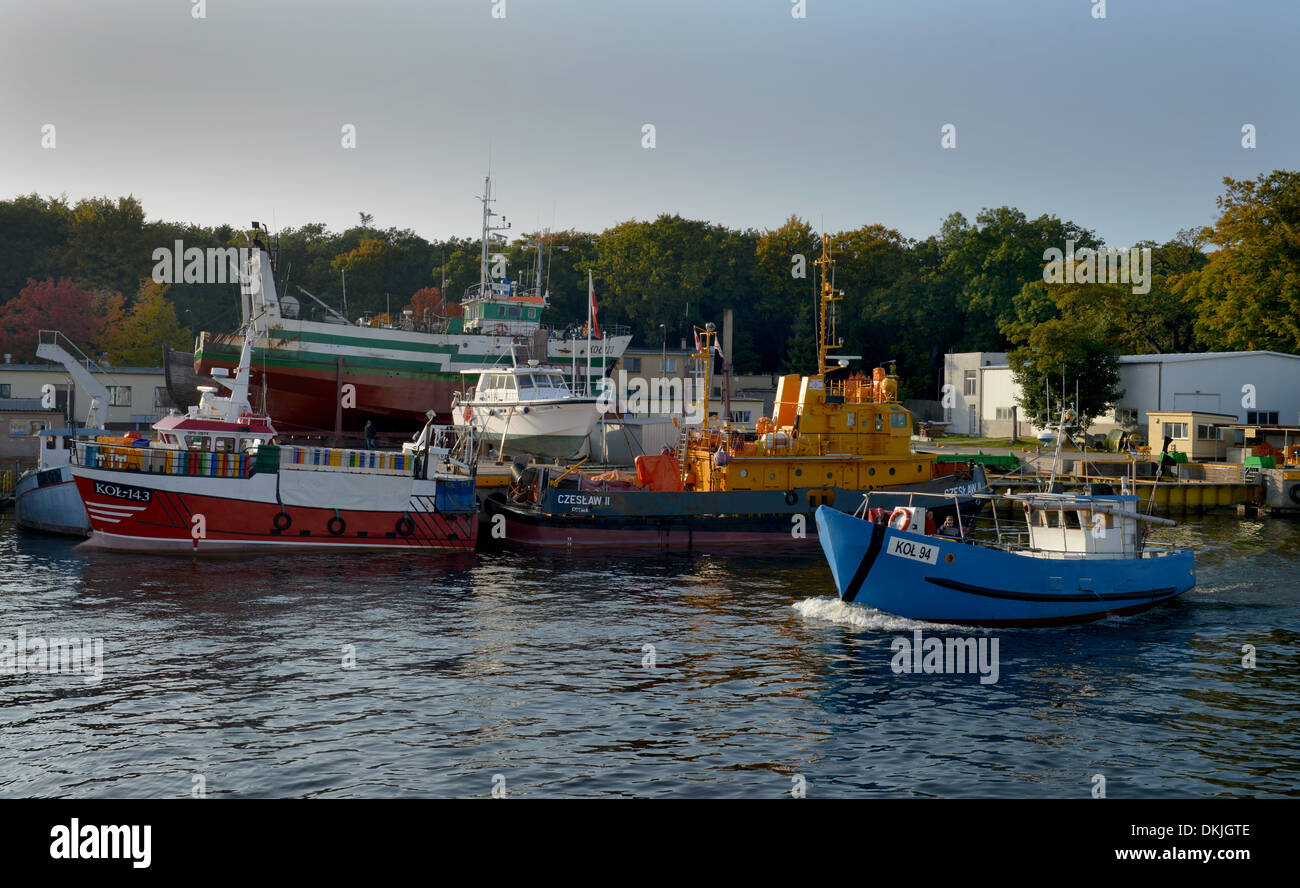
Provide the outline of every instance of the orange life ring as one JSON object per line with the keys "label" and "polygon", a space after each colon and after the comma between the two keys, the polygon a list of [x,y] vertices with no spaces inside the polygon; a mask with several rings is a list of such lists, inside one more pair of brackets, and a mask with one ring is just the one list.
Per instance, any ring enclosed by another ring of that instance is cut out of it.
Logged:
{"label": "orange life ring", "polygon": [[504,323],[498,323],[495,328],[496,335],[506,335],[510,332],[508,326]]}
{"label": "orange life ring", "polygon": [[902,507],[898,507],[891,513],[888,524],[890,528],[900,531],[906,531],[910,528],[911,520],[911,516],[909,512]]}

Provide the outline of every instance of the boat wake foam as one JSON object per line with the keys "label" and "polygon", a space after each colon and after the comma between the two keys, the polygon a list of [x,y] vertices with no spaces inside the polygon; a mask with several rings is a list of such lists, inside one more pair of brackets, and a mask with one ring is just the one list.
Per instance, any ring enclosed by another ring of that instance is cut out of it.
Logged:
{"label": "boat wake foam", "polygon": [[856,629],[894,632],[918,629],[940,629],[944,631],[960,631],[968,628],[972,631],[981,631],[975,627],[962,627],[949,624],[938,624],[896,616],[857,603],[847,603],[840,599],[827,597],[812,597],[790,606],[805,619],[814,619],[846,626]]}

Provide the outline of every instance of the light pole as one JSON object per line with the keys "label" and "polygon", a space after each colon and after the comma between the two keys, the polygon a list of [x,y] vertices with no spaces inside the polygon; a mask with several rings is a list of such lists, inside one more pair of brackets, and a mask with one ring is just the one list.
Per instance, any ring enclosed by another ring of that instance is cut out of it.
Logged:
{"label": "light pole", "polygon": [[[666,358],[666,324],[660,324],[661,332],[661,361],[659,371],[659,375],[661,380],[665,371]],[[662,392],[662,383],[660,383],[661,387],[660,389]]]}

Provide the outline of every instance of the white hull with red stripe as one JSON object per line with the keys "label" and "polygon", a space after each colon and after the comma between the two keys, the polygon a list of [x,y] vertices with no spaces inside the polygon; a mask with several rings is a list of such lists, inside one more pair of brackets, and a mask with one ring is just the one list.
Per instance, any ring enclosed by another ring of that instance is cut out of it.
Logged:
{"label": "white hull with red stripe", "polygon": [[[208,552],[292,548],[421,548],[471,550],[475,541],[478,520],[473,508],[461,508],[464,499],[457,490],[457,508],[439,510],[439,484],[464,485],[463,480],[413,478],[409,476],[336,472],[281,467],[278,472],[255,473],[247,477],[211,477],[116,470],[75,465],[72,470],[93,530],[86,546],[129,551],[193,551]],[[469,480],[469,504],[474,503]]]}

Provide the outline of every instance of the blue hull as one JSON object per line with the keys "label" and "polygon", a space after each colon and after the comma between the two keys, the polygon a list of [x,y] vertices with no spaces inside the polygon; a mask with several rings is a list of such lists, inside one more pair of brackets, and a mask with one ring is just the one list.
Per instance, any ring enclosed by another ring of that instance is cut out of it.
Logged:
{"label": "blue hull", "polygon": [[69,466],[64,466],[22,476],[15,486],[15,520],[18,525],[28,529],[57,534],[85,537],[90,533],[89,517],[73,480]]}
{"label": "blue hull", "polygon": [[1115,614],[1136,613],[1186,592],[1196,584],[1193,551],[1180,550],[1138,558],[1039,557],[898,530],[820,506],[815,514],[819,538],[841,598],[903,617],[931,622],[984,626],[1028,626],[1087,622]]}

